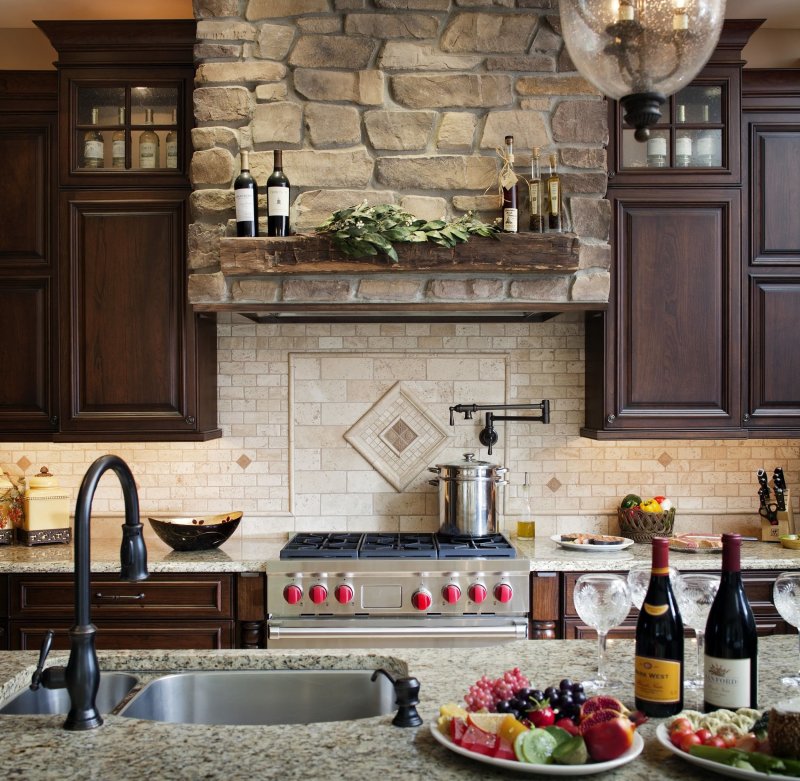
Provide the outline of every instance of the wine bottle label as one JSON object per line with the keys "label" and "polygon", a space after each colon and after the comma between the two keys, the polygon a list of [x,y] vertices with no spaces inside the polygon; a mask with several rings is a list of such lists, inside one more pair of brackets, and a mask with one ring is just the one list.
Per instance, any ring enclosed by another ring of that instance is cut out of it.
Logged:
{"label": "wine bottle label", "polygon": [[289,217],[289,188],[283,187],[270,187],[267,192],[268,198],[268,214],[273,217],[280,216]]}
{"label": "wine bottle label", "polygon": [[140,142],[139,149],[140,168],[156,168],[156,157],[157,145],[152,142]]}
{"label": "wine bottle label", "polygon": [[704,667],[704,699],[710,705],[717,707],[732,708],[747,707],[751,706],[750,698],[751,684],[750,676],[751,662],[750,658],[736,659],[728,659],[718,658],[706,655]]}
{"label": "wine bottle label", "polygon": [[166,147],[166,168],[177,168],[177,142],[167,142]]}
{"label": "wine bottle label", "polygon": [[241,188],[235,191],[235,209],[237,222],[255,222],[253,190],[246,188]]}
{"label": "wine bottle label", "polygon": [[540,205],[540,181],[535,181],[530,184],[530,212],[533,214],[539,214],[541,210]]}
{"label": "wine bottle label", "polygon": [[668,703],[679,702],[682,695],[682,684],[681,665],[679,661],[636,656],[635,661],[635,698],[657,703]]}
{"label": "wine bottle label", "polygon": [[505,208],[503,211],[503,230],[506,232],[518,232],[518,209],[514,208]]}
{"label": "wine bottle label", "polygon": [[84,145],[84,156],[86,160],[102,160],[104,155],[103,142],[98,140],[87,140]]}

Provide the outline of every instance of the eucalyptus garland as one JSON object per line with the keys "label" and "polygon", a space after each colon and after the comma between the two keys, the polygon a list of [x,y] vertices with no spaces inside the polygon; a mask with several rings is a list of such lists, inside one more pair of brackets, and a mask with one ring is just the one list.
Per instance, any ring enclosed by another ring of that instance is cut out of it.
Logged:
{"label": "eucalyptus garland", "polygon": [[395,263],[399,261],[393,244],[430,242],[439,246],[450,248],[474,235],[496,238],[499,228],[476,219],[470,212],[453,221],[420,219],[392,204],[369,205],[364,200],[360,205],[336,211],[321,225],[316,228],[316,232],[328,234],[338,250],[351,257],[374,256],[383,253]]}

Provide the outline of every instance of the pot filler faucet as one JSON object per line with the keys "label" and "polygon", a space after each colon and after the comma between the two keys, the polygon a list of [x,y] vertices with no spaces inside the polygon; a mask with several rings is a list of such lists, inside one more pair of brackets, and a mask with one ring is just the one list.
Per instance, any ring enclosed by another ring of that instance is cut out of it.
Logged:
{"label": "pot filler faucet", "polygon": [[[449,407],[450,417],[450,425],[454,426],[454,413],[464,414],[464,420],[471,420],[475,412],[486,411],[484,427],[479,434],[479,440],[483,445],[488,447],[488,454],[492,455],[492,446],[497,443],[499,437],[493,426],[496,421],[516,421],[550,423],[550,401],[544,398],[540,403],[522,404],[505,404],[491,405],[469,404],[459,404]],[[528,410],[531,409],[541,409],[541,415],[534,416],[496,415],[492,410]]]}
{"label": "pot filler faucet", "polygon": [[55,634],[49,629],[42,643],[38,665],[32,676],[30,688],[35,690],[41,685],[49,689],[67,688],[72,706],[63,725],[66,730],[89,730],[100,726],[104,722],[94,703],[101,676],[95,646],[96,629],[90,618],[90,523],[91,505],[99,479],[109,468],[115,472],[122,486],[125,509],[125,520],[120,554],[122,579],[135,582],[148,578],[146,550],[139,515],[138,496],[133,476],[127,464],[116,455],[104,455],[96,460],[87,471],[81,483],[76,505],[74,528],[75,624],[69,631],[70,653],[67,667],[43,668]]}

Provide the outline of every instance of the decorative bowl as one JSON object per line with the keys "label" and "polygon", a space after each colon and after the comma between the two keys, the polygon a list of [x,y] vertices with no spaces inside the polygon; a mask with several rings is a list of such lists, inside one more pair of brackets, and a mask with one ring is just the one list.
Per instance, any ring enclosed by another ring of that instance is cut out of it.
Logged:
{"label": "decorative bowl", "polygon": [[243,514],[242,510],[231,513],[187,518],[174,517],[170,518],[148,518],[153,529],[160,539],[176,551],[197,551],[213,549],[221,545],[231,536],[238,526]]}
{"label": "decorative bowl", "polygon": [[791,535],[785,535],[780,537],[781,545],[785,548],[796,550],[800,550],[800,537],[795,534]]}

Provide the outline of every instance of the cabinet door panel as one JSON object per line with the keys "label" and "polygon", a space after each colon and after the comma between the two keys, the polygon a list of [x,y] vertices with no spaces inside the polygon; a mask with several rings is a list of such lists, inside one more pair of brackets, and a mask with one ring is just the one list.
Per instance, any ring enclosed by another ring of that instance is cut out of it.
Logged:
{"label": "cabinet door panel", "polygon": [[616,314],[615,427],[658,429],[716,429],[739,425],[739,304],[738,263],[738,191],[704,191],[670,192],[648,197],[641,194],[614,194],[617,251]]}

